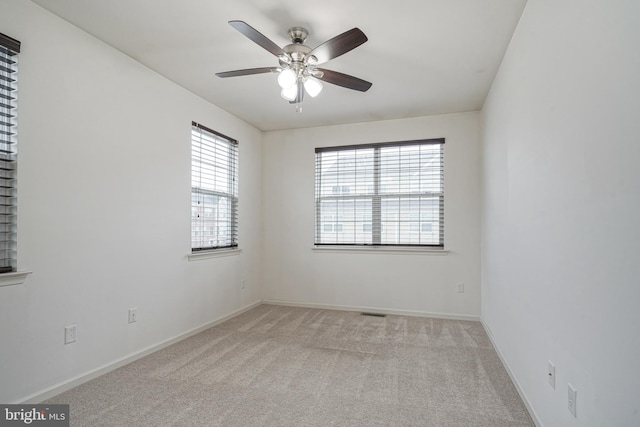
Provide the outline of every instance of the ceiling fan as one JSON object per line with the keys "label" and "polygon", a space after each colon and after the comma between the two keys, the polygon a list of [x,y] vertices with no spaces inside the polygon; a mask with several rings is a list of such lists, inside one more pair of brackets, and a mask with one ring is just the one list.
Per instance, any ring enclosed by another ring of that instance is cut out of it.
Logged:
{"label": "ceiling fan", "polygon": [[267,73],[279,73],[278,82],[281,88],[281,96],[296,106],[298,112],[302,111],[301,105],[305,92],[313,97],[317,96],[323,88],[321,81],[346,88],[363,92],[367,91],[373,84],[356,77],[326,69],[316,67],[352,50],[368,40],[365,34],[358,28],[351,29],[331,39],[312,49],[304,44],[309,32],[303,27],[292,27],[287,31],[292,43],[281,48],[261,33],[243,21],[233,20],[228,23],[248,38],[278,58],[280,66],[272,67],[263,67],[215,73],[221,78]]}

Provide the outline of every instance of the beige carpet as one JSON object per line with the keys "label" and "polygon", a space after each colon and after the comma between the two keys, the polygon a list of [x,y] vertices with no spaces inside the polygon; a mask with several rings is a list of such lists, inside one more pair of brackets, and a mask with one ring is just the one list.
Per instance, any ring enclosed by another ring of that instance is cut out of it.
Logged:
{"label": "beige carpet", "polygon": [[481,325],[477,322],[399,316],[369,317],[353,312],[262,305],[228,321],[50,399],[47,403],[70,403],[71,426],[491,426],[533,426],[532,421]]}

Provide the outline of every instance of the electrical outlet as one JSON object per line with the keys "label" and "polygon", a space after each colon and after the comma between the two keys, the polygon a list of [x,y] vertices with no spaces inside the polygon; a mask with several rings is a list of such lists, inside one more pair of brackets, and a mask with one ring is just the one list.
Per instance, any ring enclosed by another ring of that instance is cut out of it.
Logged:
{"label": "electrical outlet", "polygon": [[128,323],[133,323],[137,322],[137,308],[130,308],[128,314]]}
{"label": "electrical outlet", "polygon": [[568,407],[569,411],[573,414],[574,417],[577,417],[576,412],[576,406],[577,392],[575,388],[569,383],[568,386]]}
{"label": "electrical outlet", "polygon": [[65,329],[64,344],[69,344],[77,341],[77,333],[75,324],[64,327],[66,328]]}
{"label": "electrical outlet", "polygon": [[241,289],[245,289],[246,285],[246,279],[242,279],[241,282]]}
{"label": "electrical outlet", "polygon": [[554,389],[555,389],[555,366],[552,361],[548,360],[548,382],[550,386]]}
{"label": "electrical outlet", "polygon": [[457,285],[457,292],[460,293],[464,293],[464,283],[462,282],[458,282]]}

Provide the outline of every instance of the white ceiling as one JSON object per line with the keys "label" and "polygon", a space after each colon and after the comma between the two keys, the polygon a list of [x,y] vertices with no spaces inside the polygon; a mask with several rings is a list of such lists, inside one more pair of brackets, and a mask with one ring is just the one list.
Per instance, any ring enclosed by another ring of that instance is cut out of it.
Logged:
{"label": "white ceiling", "polygon": [[[481,108],[527,0],[327,0],[323,1],[289,0],[31,0],[57,15],[90,33],[176,83],[260,129],[265,131],[399,118],[477,110]],[[247,68],[277,66],[278,59],[226,23],[230,20],[243,20],[280,46],[288,45],[287,28],[301,25],[311,32],[305,44],[312,48],[337,35],[354,27],[360,28],[369,39],[365,44],[321,66],[373,82],[372,88],[364,93],[328,84],[317,98],[305,97],[303,113],[295,113],[295,107],[280,97],[275,73],[221,79],[215,76],[216,72]]]}

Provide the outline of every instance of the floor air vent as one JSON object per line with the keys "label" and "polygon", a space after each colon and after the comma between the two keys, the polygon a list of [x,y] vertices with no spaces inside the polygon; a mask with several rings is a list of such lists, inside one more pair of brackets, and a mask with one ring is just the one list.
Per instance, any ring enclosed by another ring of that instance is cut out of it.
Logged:
{"label": "floor air vent", "polygon": [[386,314],[378,313],[364,312],[359,313],[364,316],[381,317],[386,317]]}

